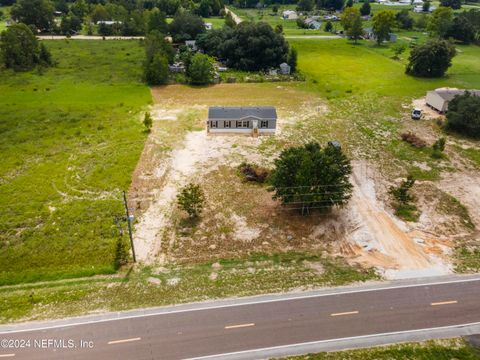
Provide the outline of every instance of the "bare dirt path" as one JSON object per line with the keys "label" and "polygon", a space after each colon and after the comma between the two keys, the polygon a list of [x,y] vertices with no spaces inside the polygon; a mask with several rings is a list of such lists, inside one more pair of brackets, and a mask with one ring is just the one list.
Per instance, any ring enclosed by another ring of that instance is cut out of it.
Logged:
{"label": "bare dirt path", "polygon": [[348,240],[356,245],[352,250],[357,253],[359,261],[373,264],[384,269],[385,277],[394,278],[445,274],[451,272],[449,268],[440,258],[428,254],[425,246],[417,243],[406,226],[387,212],[376,198],[375,183],[360,170],[362,166],[354,166],[354,173],[352,178],[354,186],[354,190],[349,209],[350,218],[353,219],[353,230],[347,236]]}

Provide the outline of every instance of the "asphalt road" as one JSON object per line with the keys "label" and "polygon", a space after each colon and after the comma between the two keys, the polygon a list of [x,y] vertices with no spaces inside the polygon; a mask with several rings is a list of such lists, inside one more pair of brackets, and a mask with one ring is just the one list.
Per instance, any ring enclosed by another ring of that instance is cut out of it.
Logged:
{"label": "asphalt road", "polygon": [[268,300],[256,298],[244,303],[204,307],[176,308],[172,311],[120,319],[115,319],[49,328],[48,323],[45,327],[35,330],[22,329],[18,332],[5,332],[0,326],[0,339],[10,340],[9,348],[0,348],[0,358],[29,359],[179,359],[240,352],[246,358],[259,358],[261,353],[251,354],[242,352],[249,350],[337,339],[363,337],[374,334],[402,332],[418,329],[427,329],[480,322],[480,278],[439,283],[368,289],[357,288],[347,292],[337,293],[304,294],[292,298],[280,297]]}

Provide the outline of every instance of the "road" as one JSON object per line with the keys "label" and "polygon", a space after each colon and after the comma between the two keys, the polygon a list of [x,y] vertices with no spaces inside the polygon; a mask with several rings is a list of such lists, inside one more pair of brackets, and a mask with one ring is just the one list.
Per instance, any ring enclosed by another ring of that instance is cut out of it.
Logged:
{"label": "road", "polygon": [[[390,342],[472,334],[480,331],[480,276],[467,277],[453,277],[419,281],[415,280],[351,288],[238,299],[161,308],[143,312],[131,312],[53,322],[24,324],[0,327],[0,338],[12,340],[11,348],[0,350],[0,358],[33,359],[177,359],[204,357],[246,359],[261,358],[329,349],[348,348]],[[17,349],[19,340],[24,340],[23,345],[28,348]],[[63,346],[58,340],[66,341]]]}

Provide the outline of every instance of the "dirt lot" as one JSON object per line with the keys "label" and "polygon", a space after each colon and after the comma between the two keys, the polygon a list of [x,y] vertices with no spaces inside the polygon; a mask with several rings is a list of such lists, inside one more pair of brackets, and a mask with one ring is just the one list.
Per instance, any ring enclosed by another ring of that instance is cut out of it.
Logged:
{"label": "dirt lot", "polygon": [[[421,220],[416,224],[402,222],[393,215],[386,196],[389,183],[378,174],[372,164],[365,161],[355,160],[353,177],[354,193],[349,205],[328,214],[317,213],[307,218],[282,207],[272,199],[265,186],[242,182],[236,167],[243,161],[254,162],[268,168],[281,149],[289,145],[301,142],[296,129],[304,122],[323,122],[328,109],[321,99],[297,89],[294,84],[226,84],[213,87],[195,88],[175,86],[153,89],[155,104],[151,110],[154,121],[154,127],[137,168],[130,194],[130,202],[136,210],[135,241],[138,259],[146,264],[189,263],[248,254],[255,251],[322,250],[345,257],[352,263],[359,263],[367,267],[374,266],[387,278],[398,278],[444,274],[453,271],[449,260],[452,244],[449,236],[444,236],[446,227],[461,221],[447,214],[437,222],[438,211],[433,205],[440,201],[426,198],[427,191],[419,192],[419,198],[425,205]],[[204,125],[209,105],[272,105],[277,107],[279,117],[278,132],[275,137],[221,136],[208,136]],[[179,189],[191,181],[201,184],[207,199],[206,207],[198,223],[191,223],[175,205],[175,199]],[[460,195],[462,187],[453,189],[454,177],[440,181],[440,185]],[[479,200],[470,200],[468,207],[475,207]],[[478,208],[473,216],[478,221]]]}

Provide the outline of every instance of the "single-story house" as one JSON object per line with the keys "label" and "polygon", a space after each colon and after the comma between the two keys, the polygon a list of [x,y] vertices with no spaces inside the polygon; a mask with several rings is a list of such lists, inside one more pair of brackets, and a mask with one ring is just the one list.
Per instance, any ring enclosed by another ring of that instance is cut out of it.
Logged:
{"label": "single-story house", "polygon": [[291,71],[291,66],[284,62],[279,65],[280,70],[280,74],[287,75],[289,75]]}
{"label": "single-story house", "polygon": [[412,3],[414,5],[418,5],[422,6],[424,2],[423,0],[413,0]]}
{"label": "single-story house", "polygon": [[308,18],[305,20],[305,24],[309,27],[308,28],[317,30],[321,28],[321,23],[316,19],[312,18]]}
{"label": "single-story house", "polygon": [[277,115],[275,107],[269,106],[261,106],[257,107],[210,107],[208,113],[207,128],[207,132],[212,133],[239,133],[256,135],[269,134],[274,134],[276,129]]}
{"label": "single-story house", "polygon": [[430,107],[436,110],[440,113],[445,113],[448,109],[448,104],[455,96],[464,94],[467,90],[471,93],[476,96],[480,96],[480,90],[469,90],[453,88],[439,88],[432,91],[428,91],[426,97],[426,104]]}
{"label": "single-story house", "polygon": [[284,10],[282,14],[282,18],[285,20],[296,20],[298,17],[298,15],[296,11],[292,10]]}
{"label": "single-story house", "polygon": [[123,23],[121,21],[107,20],[101,20],[96,22],[96,25],[101,25],[101,24],[110,26],[112,25],[119,24],[119,25]]}

